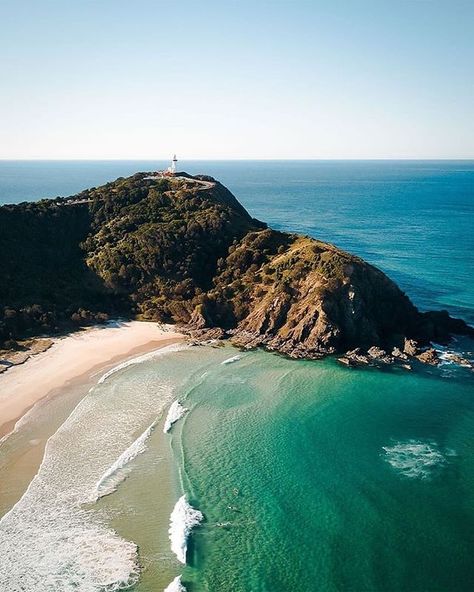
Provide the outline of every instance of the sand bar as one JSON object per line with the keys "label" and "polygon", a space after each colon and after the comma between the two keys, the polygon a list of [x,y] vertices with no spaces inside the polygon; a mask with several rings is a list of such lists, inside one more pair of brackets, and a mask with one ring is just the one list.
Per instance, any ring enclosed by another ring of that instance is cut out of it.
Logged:
{"label": "sand bar", "polygon": [[24,364],[12,367],[7,371],[0,375],[0,438],[11,431],[18,420],[36,403],[52,392],[83,375],[93,375],[111,363],[119,363],[129,358],[184,339],[182,334],[163,329],[157,323],[147,322],[131,321],[98,327],[71,334],[63,338],[58,338],[50,349],[27,360]]}

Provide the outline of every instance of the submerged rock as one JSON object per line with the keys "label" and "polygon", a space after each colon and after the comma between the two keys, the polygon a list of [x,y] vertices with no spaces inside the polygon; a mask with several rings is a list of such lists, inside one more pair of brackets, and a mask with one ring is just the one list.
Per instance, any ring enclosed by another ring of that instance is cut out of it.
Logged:
{"label": "submerged rock", "polygon": [[467,359],[457,354],[452,352],[449,352],[444,354],[443,358],[446,360],[451,362],[459,366],[466,368],[474,369],[474,363]]}

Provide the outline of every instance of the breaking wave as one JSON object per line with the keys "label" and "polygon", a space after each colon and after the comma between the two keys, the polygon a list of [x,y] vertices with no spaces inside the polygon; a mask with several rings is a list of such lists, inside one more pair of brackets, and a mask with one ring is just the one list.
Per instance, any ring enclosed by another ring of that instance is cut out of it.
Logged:
{"label": "breaking wave", "polygon": [[169,538],[171,542],[171,549],[181,563],[186,564],[187,541],[193,527],[198,526],[203,519],[203,514],[198,510],[192,507],[187,501],[185,495],[182,495],[176,503],[170,517]]}
{"label": "breaking wave", "polygon": [[239,355],[235,355],[221,362],[221,365],[225,365],[233,363],[238,361],[243,357]]}
{"label": "breaking wave", "polygon": [[96,485],[94,493],[92,497],[92,502],[104,496],[114,492],[119,484],[125,479],[128,473],[127,466],[133,459],[146,450],[146,442],[156,424],[156,420],[133,442],[105,472],[99,480]]}
{"label": "breaking wave", "polygon": [[455,452],[450,450],[442,452],[436,443],[432,441],[425,442],[416,440],[409,440],[405,442],[400,442],[392,446],[383,447],[385,459],[393,468],[406,477],[413,479],[430,479],[446,465],[448,461],[448,456],[454,456]]}
{"label": "breaking wave", "polygon": [[81,509],[76,490],[54,492],[55,484],[48,481],[51,455],[54,451],[54,442],[50,440],[46,448],[44,460],[38,473],[19,502],[0,521],[0,551],[2,558],[0,570],[0,589],[15,592],[20,590],[50,592],[95,592],[105,589],[112,592],[133,584],[138,580],[139,570],[136,558],[137,549],[134,543],[121,539],[115,532],[92,521],[88,512]]}
{"label": "breaking wave", "polygon": [[182,406],[179,401],[175,400],[171,405],[169,409],[163,429],[164,433],[168,433],[171,429],[174,423],[178,421],[188,410],[188,409]]}
{"label": "breaking wave", "polygon": [[184,586],[181,582],[181,576],[177,576],[166,588],[163,592],[186,592],[186,588]]}
{"label": "breaking wave", "polygon": [[178,343],[167,346],[161,348],[123,362],[114,367],[101,376],[97,384],[101,384],[114,374],[130,366],[138,364],[161,356],[174,351],[179,351],[189,348],[187,345]]}

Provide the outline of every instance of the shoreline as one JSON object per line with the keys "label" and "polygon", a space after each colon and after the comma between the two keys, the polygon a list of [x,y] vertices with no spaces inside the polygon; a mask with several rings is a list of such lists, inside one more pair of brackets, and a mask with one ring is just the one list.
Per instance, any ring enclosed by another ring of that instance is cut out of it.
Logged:
{"label": "shoreline", "polygon": [[[111,577],[110,570],[120,583],[132,561],[136,561],[136,574],[142,562],[134,539],[124,538],[115,528],[111,529],[103,524],[102,520],[94,519],[88,503],[98,504],[97,513],[101,515],[110,504],[120,503],[122,487],[136,493],[134,479],[127,479],[123,474],[116,483],[111,482],[113,489],[104,491],[93,500],[89,498],[90,492],[99,491],[97,484],[102,483],[104,475],[121,474],[120,459],[134,460],[134,477],[142,478],[148,483],[149,473],[140,474],[140,466],[144,459],[141,455],[154,439],[160,449],[160,469],[155,476],[157,489],[166,490],[165,498],[173,493],[167,489],[173,482],[174,472],[170,466],[171,456],[169,437],[160,429],[149,428],[129,445],[145,416],[147,425],[152,417],[156,417],[151,426],[162,425],[164,412],[169,405],[172,392],[165,382],[162,389],[157,389],[156,384],[151,382],[148,389],[142,389],[137,393],[132,382],[127,388],[115,389],[113,384],[102,388],[100,397],[87,397],[90,385],[104,382],[108,376],[132,364],[167,356],[167,351],[182,350],[183,336],[171,331],[159,331],[153,326],[153,340],[143,333],[143,325],[139,325],[141,342],[131,350],[129,337],[133,329],[122,327],[119,333],[127,335],[126,350],[103,364],[90,365],[86,373],[73,379],[80,390],[74,396],[73,380],[63,385],[57,395],[50,396],[44,405],[40,405],[32,420],[24,423],[5,443],[5,452],[14,460],[5,464],[6,474],[14,475],[17,461],[21,463],[24,456],[22,446],[37,454],[39,446],[32,443],[30,431],[38,429],[37,417],[47,421],[48,436],[43,436],[44,445],[51,440],[50,434],[58,434],[51,453],[41,454],[42,459],[32,475],[30,462],[26,468],[31,477],[20,492],[16,480],[9,479],[12,486],[4,491],[5,501],[9,496],[11,502],[1,518],[5,521],[4,531],[11,527],[10,538],[18,536],[18,544],[7,548],[7,558],[16,557],[16,546],[28,545],[36,560],[25,559],[26,565],[36,567],[39,563],[50,569],[47,556],[54,557],[56,544],[50,545],[51,537],[61,543],[68,535],[71,520],[83,536],[94,532],[103,544],[104,552],[102,557],[100,545],[95,548],[98,558],[90,567],[90,544],[81,545],[82,539],[76,544],[77,531],[72,530],[70,545],[65,544],[67,557],[72,557],[68,563],[83,565],[86,572],[88,567],[93,579]],[[52,424],[58,423],[57,411],[65,399],[73,402],[71,397],[75,397],[74,403],[65,414],[68,427],[57,432]],[[82,446],[70,446],[69,433],[75,434],[73,440],[78,441],[89,427],[96,436],[89,441],[87,450]],[[165,525],[167,530],[169,513],[168,503],[163,503],[163,495],[156,496],[156,504],[168,513]],[[127,456],[127,451],[139,444],[146,434],[146,447],[139,448],[136,454]],[[98,341],[103,345],[105,340],[94,333],[86,341],[87,349],[91,351],[91,340]],[[44,490],[41,476],[44,463],[48,477],[48,487]],[[36,538],[42,539],[44,530],[47,534],[43,540],[48,553],[43,553],[42,545],[37,544]],[[54,446],[61,442],[60,454],[54,454]],[[85,405],[77,404],[85,394],[88,400]],[[108,347],[100,352],[100,359],[110,352]],[[41,519],[38,528],[35,512],[37,508]],[[31,517],[31,525],[22,532],[23,526]],[[90,467],[79,476],[80,468],[86,465]],[[71,408],[78,411],[71,422]],[[32,537],[28,533],[37,528],[39,532]],[[19,568],[18,575],[32,570]],[[99,418],[109,421],[104,429],[103,422]],[[107,558],[107,563],[100,563],[103,556]],[[93,354],[92,359],[97,362],[99,356]],[[19,564],[12,560],[11,564],[15,564],[14,572]],[[62,346],[61,353],[63,361],[65,350]],[[149,524],[149,515],[142,516]],[[130,417],[137,417],[130,425]],[[143,344],[142,336],[148,338]],[[48,408],[47,416],[42,412]],[[77,471],[69,468],[77,466]],[[29,580],[34,581],[34,574]]]}
{"label": "shoreline", "polygon": [[22,364],[10,368],[0,376],[0,442],[15,430],[15,426],[35,405],[44,400],[58,395],[65,387],[74,385],[90,379],[113,366],[144,353],[185,340],[185,336],[180,333],[162,330],[156,322],[130,321],[111,326],[93,327],[79,333],[72,333],[56,340],[49,349],[32,357]]}

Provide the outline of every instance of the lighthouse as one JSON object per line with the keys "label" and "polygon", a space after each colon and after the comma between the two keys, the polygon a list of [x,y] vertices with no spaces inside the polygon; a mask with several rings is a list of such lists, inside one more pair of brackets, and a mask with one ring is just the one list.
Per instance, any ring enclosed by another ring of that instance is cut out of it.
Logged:
{"label": "lighthouse", "polygon": [[177,159],[176,154],[174,154],[171,165],[168,170],[169,173],[174,174],[176,173],[176,167]]}

